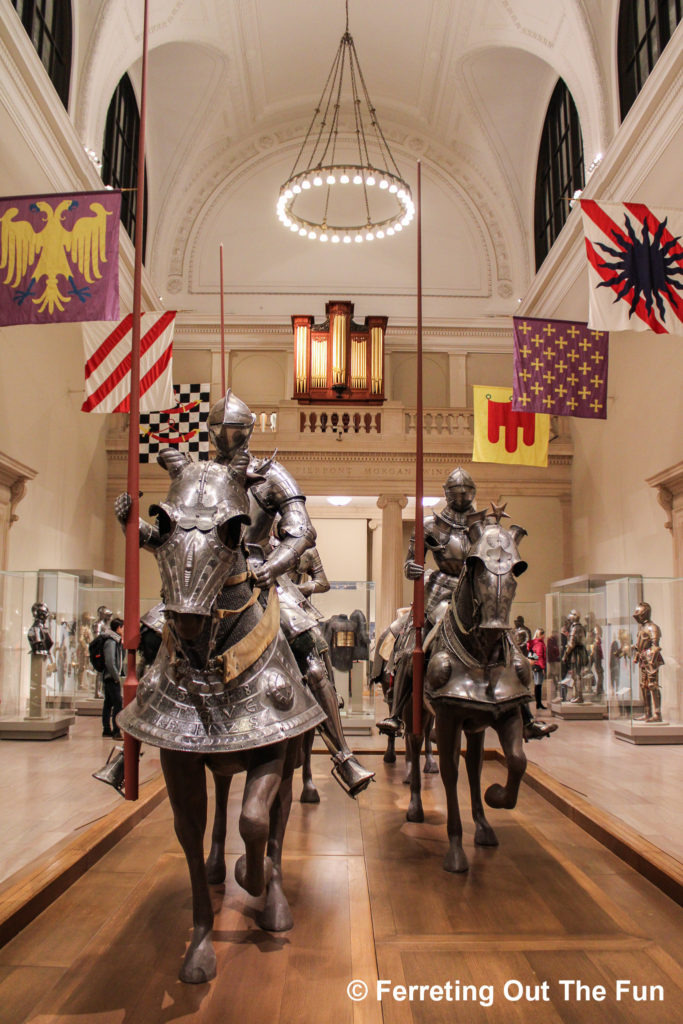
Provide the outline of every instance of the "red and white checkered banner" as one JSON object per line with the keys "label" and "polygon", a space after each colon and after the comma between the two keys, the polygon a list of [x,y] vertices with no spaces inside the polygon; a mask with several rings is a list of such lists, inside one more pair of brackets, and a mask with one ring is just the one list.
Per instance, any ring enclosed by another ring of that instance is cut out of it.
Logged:
{"label": "red and white checkered banner", "polygon": [[[82,411],[99,413],[126,412],[130,411],[130,378],[133,314],[128,314],[112,332],[110,323],[88,323],[84,327],[85,382]],[[161,312],[143,313],[141,317],[140,362],[140,411],[152,411],[174,405],[172,381],[172,343],[176,311]]]}

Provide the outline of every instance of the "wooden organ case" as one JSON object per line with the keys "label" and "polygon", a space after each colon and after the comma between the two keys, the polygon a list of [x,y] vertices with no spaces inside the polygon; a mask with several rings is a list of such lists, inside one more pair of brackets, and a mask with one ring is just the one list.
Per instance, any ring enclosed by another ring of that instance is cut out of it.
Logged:
{"label": "wooden organ case", "polygon": [[294,399],[303,404],[350,402],[356,404],[381,405],[384,401],[384,346],[388,316],[366,316],[364,325],[353,321],[354,304],[350,301],[334,300],[326,303],[326,320],[316,325],[312,315],[292,315],[294,337]]}

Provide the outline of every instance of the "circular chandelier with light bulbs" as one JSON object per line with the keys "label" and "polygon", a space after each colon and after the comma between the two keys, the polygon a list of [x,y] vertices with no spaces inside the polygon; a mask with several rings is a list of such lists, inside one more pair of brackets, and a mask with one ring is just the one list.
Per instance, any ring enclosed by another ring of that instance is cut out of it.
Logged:
{"label": "circular chandelier with light bulbs", "polygon": [[[346,30],[342,37],[323,91],[289,177],[280,188],[277,206],[277,214],[283,226],[302,237],[332,244],[370,241],[397,234],[411,223],[415,211],[410,188],[402,177],[378,121],[376,111],[371,102],[357,56],[353,39],[348,30],[348,0],[346,0]],[[341,130],[342,87],[347,64],[352,116],[347,133]]]}

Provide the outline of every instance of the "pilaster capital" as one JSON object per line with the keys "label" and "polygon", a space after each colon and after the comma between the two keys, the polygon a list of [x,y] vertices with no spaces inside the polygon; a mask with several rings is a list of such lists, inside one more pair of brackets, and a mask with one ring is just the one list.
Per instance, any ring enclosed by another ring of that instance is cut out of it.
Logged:
{"label": "pilaster capital", "polygon": [[378,496],[377,503],[377,507],[383,510],[391,504],[397,504],[401,510],[407,506],[407,498],[405,494],[400,494],[382,494]]}

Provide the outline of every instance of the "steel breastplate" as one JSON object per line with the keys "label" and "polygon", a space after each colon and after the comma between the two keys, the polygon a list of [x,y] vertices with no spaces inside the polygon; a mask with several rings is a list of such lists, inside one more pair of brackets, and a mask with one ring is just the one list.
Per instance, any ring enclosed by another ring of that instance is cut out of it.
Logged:
{"label": "steel breastplate", "polygon": [[512,706],[527,702],[531,699],[530,690],[520,677],[516,661],[516,651],[508,636],[503,639],[504,659],[491,665],[482,665],[464,648],[454,628],[450,616],[442,621],[438,634],[444,641],[443,647],[430,658],[425,678],[425,693],[430,703],[437,704],[441,701],[474,706],[504,713]]}

